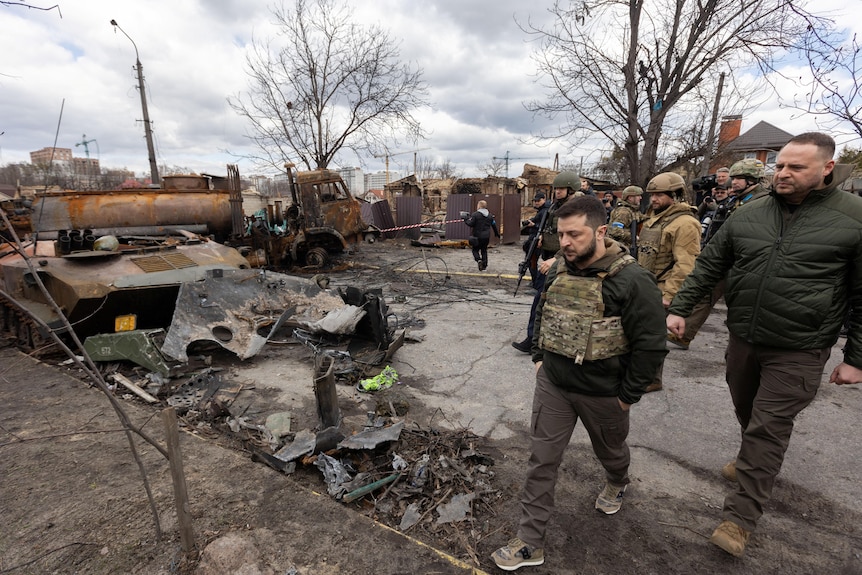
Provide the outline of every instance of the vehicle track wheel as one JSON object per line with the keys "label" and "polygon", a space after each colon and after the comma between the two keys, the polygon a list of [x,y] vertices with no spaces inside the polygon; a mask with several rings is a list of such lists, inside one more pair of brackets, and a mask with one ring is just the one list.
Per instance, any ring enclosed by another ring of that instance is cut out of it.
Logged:
{"label": "vehicle track wheel", "polygon": [[327,262],[329,258],[328,252],[323,247],[316,247],[309,250],[306,255],[306,265],[314,267],[323,267]]}

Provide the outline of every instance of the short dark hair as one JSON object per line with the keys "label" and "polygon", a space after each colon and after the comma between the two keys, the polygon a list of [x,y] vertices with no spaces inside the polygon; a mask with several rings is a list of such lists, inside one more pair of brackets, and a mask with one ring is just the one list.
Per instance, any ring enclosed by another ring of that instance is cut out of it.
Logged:
{"label": "short dark hair", "polygon": [[607,222],[607,212],[601,201],[594,196],[587,195],[570,197],[557,211],[555,215],[559,218],[581,215],[586,215],[586,223],[594,230]]}
{"label": "short dark hair", "polygon": [[834,139],[827,134],[819,132],[806,132],[793,137],[788,143],[803,144],[809,144],[814,145],[819,148],[823,153],[827,155],[827,158],[831,160],[834,156],[836,147]]}

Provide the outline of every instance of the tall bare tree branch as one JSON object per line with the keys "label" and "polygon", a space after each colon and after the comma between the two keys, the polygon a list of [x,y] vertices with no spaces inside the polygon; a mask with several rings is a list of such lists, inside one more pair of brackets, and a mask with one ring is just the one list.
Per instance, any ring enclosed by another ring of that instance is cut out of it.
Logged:
{"label": "tall bare tree branch", "polygon": [[246,62],[250,83],[248,92],[229,99],[230,105],[250,122],[250,138],[260,150],[259,162],[280,168],[286,159],[297,160],[308,168],[325,168],[342,150],[365,151],[385,150],[405,135],[414,139],[423,136],[422,128],[413,114],[419,108],[426,105],[427,89],[419,69],[400,62],[397,45],[385,31],[376,26],[362,27],[354,22],[351,11],[343,0],[295,0],[290,7],[283,5],[274,9],[273,14],[280,29],[279,37],[263,42],[255,41]]}
{"label": "tall bare tree branch", "polygon": [[800,46],[808,67],[809,75],[791,79],[805,91],[793,93],[792,97],[782,99],[784,106],[819,116],[823,128],[838,133],[850,133],[857,138],[862,138],[862,58],[860,41],[856,34],[851,35],[839,29],[833,24],[826,30],[813,25],[803,37]]}
{"label": "tall bare tree branch", "polygon": [[811,24],[818,25],[818,19],[796,7],[791,0],[558,0],[550,11],[554,19],[551,26],[521,26],[538,44],[534,54],[540,80],[546,88],[546,97],[526,103],[529,110],[537,114],[563,120],[558,132],[538,134],[539,138],[564,138],[576,143],[597,135],[622,150],[633,182],[643,184],[657,171],[663,158],[675,156],[663,149],[666,143],[691,137],[691,124],[703,119],[711,108],[711,102],[701,109],[696,106],[720,72],[746,67],[771,68],[774,55],[795,45]]}

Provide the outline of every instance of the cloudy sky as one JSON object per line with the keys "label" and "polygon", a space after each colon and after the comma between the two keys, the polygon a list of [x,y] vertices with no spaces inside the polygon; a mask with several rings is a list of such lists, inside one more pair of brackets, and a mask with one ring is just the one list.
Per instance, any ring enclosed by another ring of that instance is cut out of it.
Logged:
{"label": "cloudy sky", "polygon": [[[189,167],[192,171],[224,174],[226,163],[237,163],[243,176],[261,171],[242,156],[249,151],[245,122],[228,105],[227,98],[247,88],[244,54],[253,38],[262,39],[275,36],[268,2],[243,0],[52,0],[48,2],[29,0],[27,4],[47,7],[59,2],[62,19],[57,10],[42,11],[0,2],[0,164],[29,161],[29,152],[54,145],[72,149],[76,156],[98,157],[103,167],[125,168],[148,174],[147,153],[135,72],[135,45],[109,22],[114,18],[136,44],[143,67],[159,165]],[[563,165],[596,162],[601,152],[593,147],[571,149],[560,143],[542,146],[523,143],[543,127],[524,107],[522,102],[542,95],[531,75],[530,45],[515,22],[546,19],[552,0],[350,0],[360,20],[379,24],[401,41],[401,56],[423,68],[433,107],[418,114],[429,139],[393,152],[424,148],[419,155],[435,162],[450,160],[465,176],[478,175],[477,165],[509,154],[511,175],[519,174],[524,161],[550,166],[557,152]],[[795,134],[816,127],[812,118],[779,108],[777,99],[766,97],[756,112],[744,119],[743,131],[763,119]],[[817,0],[817,7],[833,7],[857,15],[862,0]],[[342,165],[361,165],[366,172],[382,169],[383,159],[345,157]],[[391,169],[412,173],[412,152],[391,157]]]}

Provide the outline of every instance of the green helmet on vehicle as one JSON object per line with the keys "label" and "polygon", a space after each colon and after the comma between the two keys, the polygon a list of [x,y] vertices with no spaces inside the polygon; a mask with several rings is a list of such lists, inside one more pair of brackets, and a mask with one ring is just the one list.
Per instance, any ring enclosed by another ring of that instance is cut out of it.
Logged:
{"label": "green helmet on vehicle", "polygon": [[560,188],[567,188],[573,191],[580,190],[580,181],[581,179],[579,175],[573,172],[567,171],[559,173],[555,178],[552,185],[553,189]]}
{"label": "green helmet on vehicle", "polygon": [[638,186],[631,185],[625,188],[622,192],[621,196],[624,200],[632,196],[641,196],[644,194],[644,190]]}
{"label": "green helmet on vehicle", "polygon": [[763,178],[765,171],[763,161],[753,158],[746,158],[733,164],[730,169],[730,178],[743,178],[753,180],[758,180]]}
{"label": "green helmet on vehicle", "polygon": [[647,193],[666,193],[674,196],[682,194],[686,187],[685,180],[679,174],[672,172],[665,172],[657,175],[649,181],[646,190]]}

